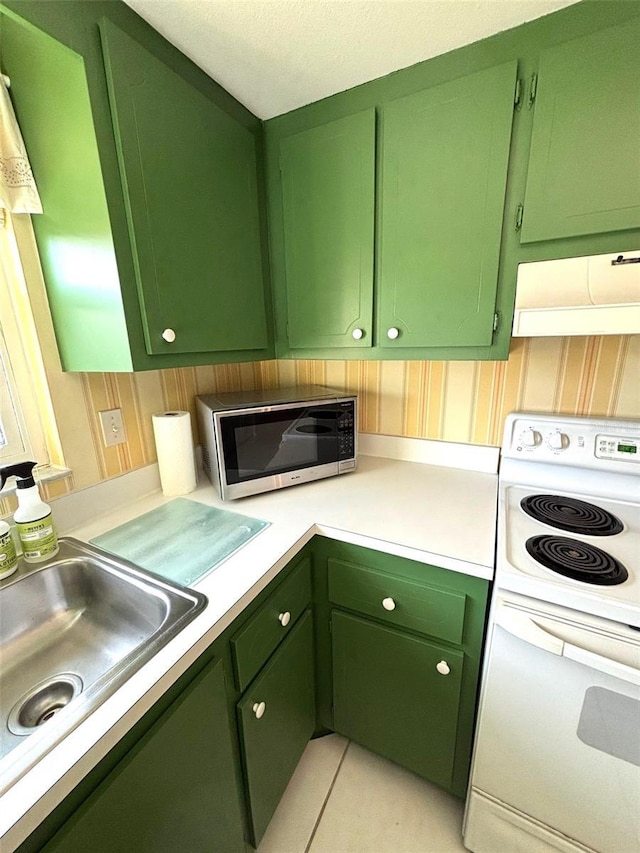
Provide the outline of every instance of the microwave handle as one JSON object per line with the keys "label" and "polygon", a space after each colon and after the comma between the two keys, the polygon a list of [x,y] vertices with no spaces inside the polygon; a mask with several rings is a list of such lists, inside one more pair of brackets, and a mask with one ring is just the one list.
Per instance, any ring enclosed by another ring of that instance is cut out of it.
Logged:
{"label": "microwave handle", "polygon": [[545,651],[558,655],[582,664],[606,674],[640,686],[640,671],[634,667],[623,664],[601,655],[573,644],[566,642],[544,630],[531,617],[507,605],[501,604],[499,608],[495,623],[514,636]]}

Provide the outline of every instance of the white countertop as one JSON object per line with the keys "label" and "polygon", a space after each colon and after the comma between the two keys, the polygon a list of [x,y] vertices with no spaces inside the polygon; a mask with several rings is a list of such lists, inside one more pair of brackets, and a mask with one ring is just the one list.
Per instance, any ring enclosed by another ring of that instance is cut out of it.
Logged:
{"label": "white countertop", "polygon": [[[203,478],[188,499],[272,522],[269,526],[194,586],[210,599],[204,611],[97,709],[58,744],[0,798],[0,847],[4,853],[11,853],[100,760],[314,535],[318,534],[486,579],[493,578],[498,474],[362,455],[357,472],[223,504],[210,484]],[[157,492],[133,501],[68,532],[85,542],[172,499]],[[110,485],[111,490],[126,488],[123,477],[121,485]]]}

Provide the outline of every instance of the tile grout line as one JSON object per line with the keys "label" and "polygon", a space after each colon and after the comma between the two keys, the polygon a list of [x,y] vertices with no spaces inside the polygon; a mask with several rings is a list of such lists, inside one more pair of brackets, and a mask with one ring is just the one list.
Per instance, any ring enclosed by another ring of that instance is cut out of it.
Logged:
{"label": "tile grout line", "polygon": [[304,849],[304,853],[309,853],[312,844],[327,806],[338,777],[340,771],[344,762],[346,755],[351,744],[351,741],[348,741],[337,768],[334,776],[323,803],[307,844]]}

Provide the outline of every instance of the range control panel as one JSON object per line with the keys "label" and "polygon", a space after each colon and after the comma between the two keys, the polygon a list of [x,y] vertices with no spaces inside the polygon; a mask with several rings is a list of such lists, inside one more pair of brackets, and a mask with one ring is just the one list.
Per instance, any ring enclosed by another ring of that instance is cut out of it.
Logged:
{"label": "range control panel", "polygon": [[596,457],[604,459],[632,461],[640,462],[640,442],[628,436],[610,435],[600,434],[596,436],[595,453]]}
{"label": "range control panel", "polygon": [[506,417],[502,456],[526,461],[547,462],[585,467],[627,470],[640,462],[640,422],[577,417],[516,413]]}

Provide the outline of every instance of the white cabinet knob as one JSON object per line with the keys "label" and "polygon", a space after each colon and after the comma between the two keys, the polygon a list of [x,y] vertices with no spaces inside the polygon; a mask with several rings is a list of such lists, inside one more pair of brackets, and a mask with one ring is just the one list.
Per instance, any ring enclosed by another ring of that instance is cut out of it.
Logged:
{"label": "white cabinet knob", "polygon": [[264,701],[258,703],[254,703],[252,709],[254,714],[257,719],[261,719],[264,714],[266,709],[266,705]]}
{"label": "white cabinet knob", "polygon": [[443,660],[436,664],[436,668],[439,673],[443,675],[448,675],[450,672],[450,668],[446,661]]}
{"label": "white cabinet knob", "polygon": [[360,328],[355,328],[352,332],[352,336],[354,340],[360,340],[362,339],[364,335],[364,331]]}
{"label": "white cabinet knob", "polygon": [[176,336],[174,329],[166,328],[162,333],[162,337],[166,342],[171,343],[175,342]]}
{"label": "white cabinet knob", "polygon": [[400,333],[399,329],[395,327],[392,327],[388,329],[387,333],[387,337],[392,340],[394,340],[398,338]]}
{"label": "white cabinet knob", "polygon": [[392,597],[388,597],[382,600],[382,604],[383,608],[388,611],[393,611],[397,607],[395,602]]}
{"label": "white cabinet knob", "polygon": [[291,613],[287,611],[279,614],[278,619],[282,626],[285,627],[289,624],[291,617]]}

